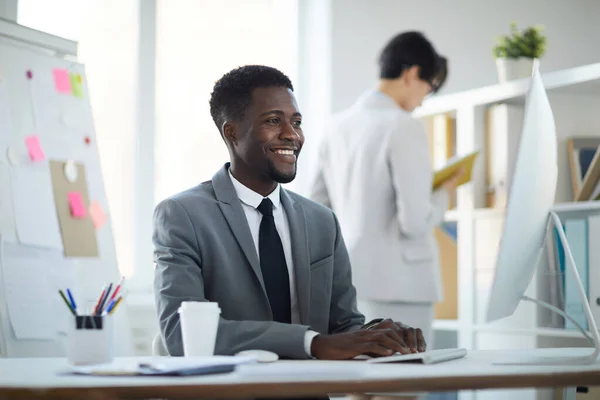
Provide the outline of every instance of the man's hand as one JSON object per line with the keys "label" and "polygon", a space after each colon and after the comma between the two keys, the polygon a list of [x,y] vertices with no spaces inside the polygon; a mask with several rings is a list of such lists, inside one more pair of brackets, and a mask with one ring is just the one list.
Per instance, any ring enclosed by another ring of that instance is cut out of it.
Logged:
{"label": "man's hand", "polygon": [[403,354],[407,354],[411,352],[403,337],[395,327],[387,329],[382,326],[376,329],[362,330],[330,335],[319,335],[314,338],[311,345],[311,354],[318,359],[335,360],[351,359],[359,355],[365,354],[373,357],[384,356],[390,356],[397,352]]}
{"label": "man's hand", "polygon": [[386,319],[378,323],[369,327],[369,330],[392,329],[399,335],[412,353],[421,352],[426,351],[426,344],[421,328],[416,329],[404,324],[388,319]]}

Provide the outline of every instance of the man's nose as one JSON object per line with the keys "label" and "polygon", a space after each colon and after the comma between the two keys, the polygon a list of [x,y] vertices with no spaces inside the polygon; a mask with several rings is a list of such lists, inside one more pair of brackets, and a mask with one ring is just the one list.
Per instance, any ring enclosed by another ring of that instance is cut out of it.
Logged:
{"label": "man's nose", "polygon": [[296,128],[290,123],[285,123],[282,128],[282,133],[281,131],[280,137],[283,139],[296,141],[299,139],[300,135],[296,130]]}

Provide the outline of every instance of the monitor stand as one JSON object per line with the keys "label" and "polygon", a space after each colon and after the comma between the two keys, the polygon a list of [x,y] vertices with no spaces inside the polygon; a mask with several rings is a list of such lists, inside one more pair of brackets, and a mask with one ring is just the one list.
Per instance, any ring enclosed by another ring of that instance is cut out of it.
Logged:
{"label": "monitor stand", "polygon": [[[550,216],[551,221],[558,231],[560,240],[565,251],[566,259],[566,268],[570,269],[577,284],[577,288],[580,296],[592,338],[594,347],[589,355],[575,357],[566,354],[567,349],[543,349],[542,354],[527,355],[503,359],[495,360],[492,364],[503,365],[581,365],[592,364],[596,362],[600,353],[600,335],[587,298],[583,284],[577,270],[574,259],[559,216],[552,210]],[[571,318],[560,309],[544,303],[543,305],[569,319]],[[525,300],[531,300],[539,304],[543,303],[526,297]]]}

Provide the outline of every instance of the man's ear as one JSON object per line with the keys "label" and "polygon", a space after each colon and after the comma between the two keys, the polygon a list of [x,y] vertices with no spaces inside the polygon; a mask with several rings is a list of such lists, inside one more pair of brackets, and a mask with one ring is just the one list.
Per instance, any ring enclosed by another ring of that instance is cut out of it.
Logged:
{"label": "man's ear", "polygon": [[235,123],[231,121],[226,121],[223,125],[222,129],[222,133],[224,138],[226,142],[233,145],[237,144],[238,140],[237,136],[238,132],[237,127]]}

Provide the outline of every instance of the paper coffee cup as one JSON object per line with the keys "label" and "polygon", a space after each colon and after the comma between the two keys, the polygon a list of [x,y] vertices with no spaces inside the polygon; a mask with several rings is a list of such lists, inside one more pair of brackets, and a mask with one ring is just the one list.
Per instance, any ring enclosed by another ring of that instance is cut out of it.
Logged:
{"label": "paper coffee cup", "polygon": [[214,355],[215,344],[218,328],[219,318],[221,311],[217,302],[182,302],[178,312],[180,316],[180,322],[184,351],[184,356],[191,357],[208,357]]}

